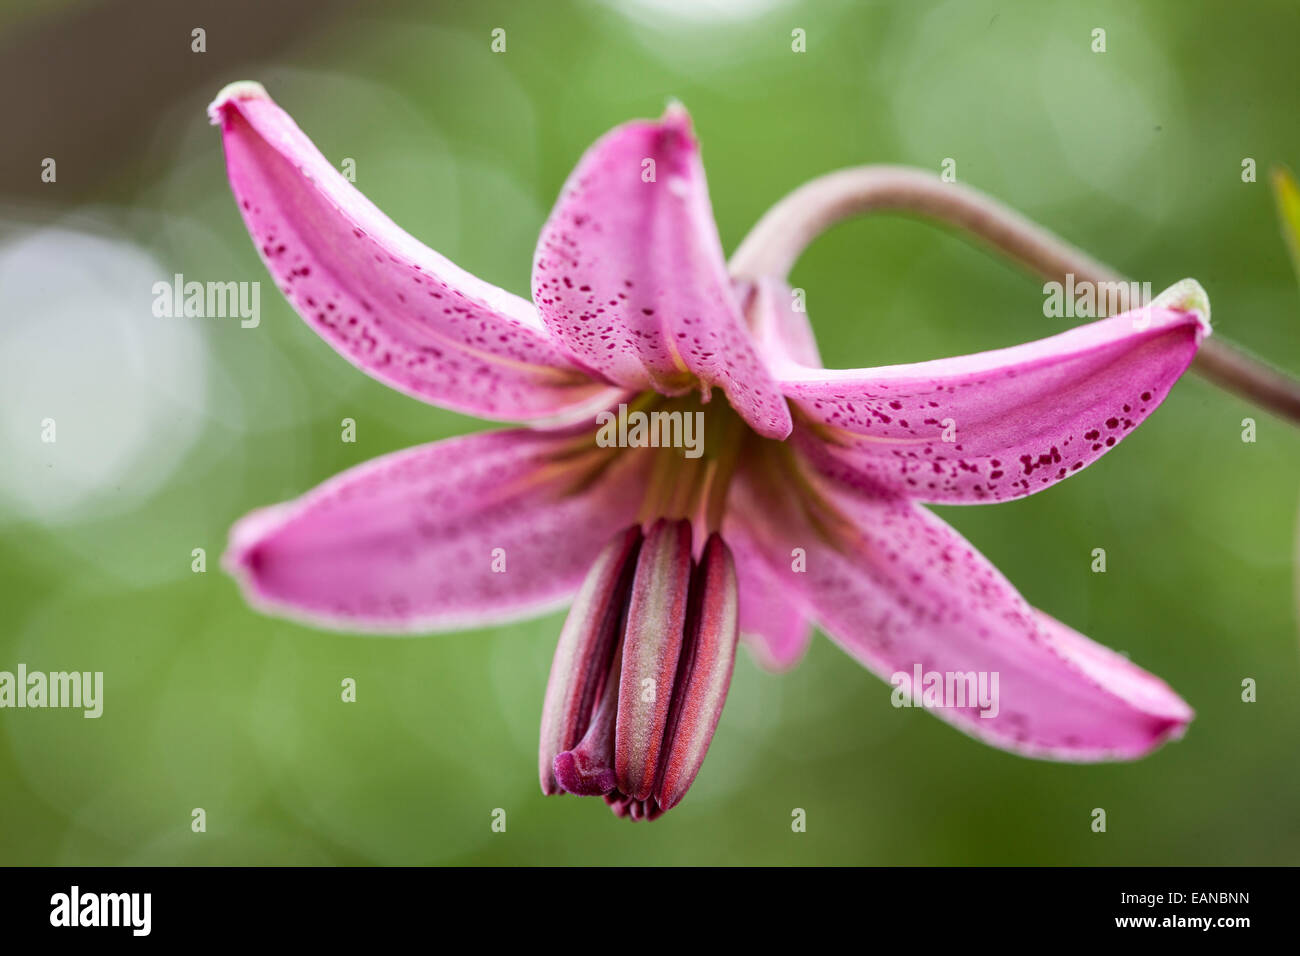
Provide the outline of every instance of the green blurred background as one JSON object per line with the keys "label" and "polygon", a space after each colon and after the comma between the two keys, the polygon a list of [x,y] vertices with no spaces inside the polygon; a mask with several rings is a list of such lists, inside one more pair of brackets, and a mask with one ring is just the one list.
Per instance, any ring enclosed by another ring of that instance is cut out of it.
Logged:
{"label": "green blurred background", "polygon": [[[655,0],[439,3],[141,3],[13,3],[0,12],[6,143],[0,163],[0,594],[0,669],[103,670],[107,689],[101,720],[73,711],[0,710],[0,863],[21,864],[397,863],[552,864],[1292,864],[1300,862],[1300,701],[1293,568],[1300,434],[1190,374],[1137,436],[1079,476],[1037,497],[997,506],[941,510],[1038,605],[1165,678],[1199,713],[1184,739],[1135,764],[1080,767],[1028,761],[982,746],[921,711],[893,710],[886,686],[820,636],[795,672],[769,676],[743,655],[709,760],[685,804],[654,825],[616,821],[598,801],[541,797],[534,770],[540,704],[561,616],[472,632],[401,640],[324,633],[254,614],[216,565],[230,524],[249,509],[297,495],[340,470],[381,453],[487,426],[406,398],[358,374],[297,319],[263,271],[228,193],[220,144],[203,107],[228,80],[259,79],[335,163],[354,158],[358,187],[411,232],[473,273],[526,296],[535,237],[564,178],[583,150],[607,128],[679,97],[694,113],[723,242],[730,251],[766,208],[802,181],[846,164],[956,162],[958,179],[986,190],[1158,290],[1189,274],[1209,290],[1217,332],[1300,375],[1300,294],[1280,237],[1266,175],[1273,163],[1300,164],[1300,11],[1293,2],[1048,3]],[[816,242],[796,267],[828,366],[880,365],[1000,347],[1057,333],[1071,321],[1043,318],[1041,282],[951,235],[912,220],[883,217],[843,224]],[[178,272],[195,281],[262,280],[262,323],[152,317],[150,286]],[[57,419],[57,444],[39,442],[42,418]],[[358,703],[340,703],[342,678],[358,681]],[[355,445],[338,440],[343,417],[359,423]],[[57,159],[58,182],[40,182],[40,160]],[[190,51],[192,28],[207,29],[207,53]],[[1095,547],[1107,549],[1108,573],[1089,571]],[[1094,807],[1107,809],[1108,833],[1091,832]],[[1259,182],[1242,183],[1243,158],[1258,161]],[[191,572],[191,550],[206,548],[207,573]],[[1241,702],[1242,679],[1258,681],[1258,702]],[[807,833],[790,831],[794,807],[807,810]],[[806,30],[807,53],[791,52],[791,29]],[[194,807],[206,809],[207,833],[190,831]],[[507,30],[507,52],[490,52],[495,27]],[[1106,29],[1107,52],[1091,52],[1093,28]],[[507,810],[507,832],[491,832],[493,809]],[[1245,417],[1257,420],[1257,442],[1240,440]]]}

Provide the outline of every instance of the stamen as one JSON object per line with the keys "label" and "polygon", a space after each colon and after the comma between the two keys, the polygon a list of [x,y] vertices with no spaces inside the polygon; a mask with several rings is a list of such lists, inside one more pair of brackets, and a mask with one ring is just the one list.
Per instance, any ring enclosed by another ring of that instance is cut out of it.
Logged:
{"label": "stamen", "polygon": [[665,744],[655,788],[655,803],[665,811],[677,805],[691,786],[705,758],[725,702],[733,672],[738,635],[738,588],[733,558],[728,547],[716,532],[709,536],[691,582],[690,614],[679,662]]}
{"label": "stamen", "polygon": [[553,772],[556,756],[575,747],[585,736],[604,687],[615,664],[614,660],[628,602],[631,580],[642,538],[640,526],[632,526],[615,537],[597,557],[574,602],[557,644],[542,714],[539,753],[539,774],[542,791],[549,796],[561,791]]}
{"label": "stamen", "polygon": [[626,796],[616,789],[604,795],[605,802],[609,805],[612,812],[619,818],[627,818],[629,814],[629,806],[631,801]]}
{"label": "stamen", "polygon": [[619,790],[640,802],[652,795],[670,706],[686,618],[691,571],[692,536],[690,522],[660,520],[648,531],[637,561],[625,632],[615,740],[615,764]]}
{"label": "stamen", "polygon": [[655,820],[665,812],[653,799],[642,801],[634,800],[616,790],[604,796],[614,815],[622,819],[643,820]]}

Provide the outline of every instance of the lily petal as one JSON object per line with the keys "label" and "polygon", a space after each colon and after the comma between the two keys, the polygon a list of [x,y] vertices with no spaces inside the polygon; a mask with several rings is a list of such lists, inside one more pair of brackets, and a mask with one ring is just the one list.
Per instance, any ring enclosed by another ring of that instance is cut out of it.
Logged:
{"label": "lily petal", "polygon": [[701,383],[720,386],[733,406],[761,435],[781,439],[792,429],[788,408],[746,330],[727,274],[697,146],[685,109],[673,104],[659,121],[637,121],[614,128],[587,151],[570,177],[540,237],[533,268],[533,297],[549,329],[583,362],[622,386],[681,395]]}
{"label": "lily petal", "polygon": [[[760,352],[779,377],[789,363],[807,369],[819,369],[823,367],[815,337],[803,300],[802,290],[795,290],[782,280],[766,277],[754,282],[737,283],[739,293],[745,298],[750,328]],[[796,375],[800,372],[797,368],[791,371]]]}
{"label": "lily petal", "polygon": [[213,122],[221,127],[232,189],[252,239],[272,276],[307,324],[356,367],[393,388],[430,403],[490,419],[516,421],[577,417],[609,401],[610,384],[596,380],[552,339],[529,302],[475,278],[407,234],[352,186],[257,83],[236,83],[224,89],[208,109]]}
{"label": "lily petal", "polygon": [[747,478],[737,483],[738,504],[767,553],[784,559],[794,546],[806,550],[806,571],[797,574],[776,560],[770,565],[789,592],[839,645],[875,674],[911,693],[914,672],[985,676],[988,688],[996,674],[997,690],[991,708],[974,705],[935,708],[934,713],[967,733],[997,747],[1030,757],[1082,762],[1137,758],[1181,734],[1193,715],[1187,704],[1160,679],[1030,607],[998,570],[956,532],[929,511],[903,498],[869,498],[856,492],[834,489],[810,476],[816,495],[798,503]]}
{"label": "lily petal", "polygon": [[252,513],[234,526],[223,565],[240,581],[248,601],[262,610],[333,628],[382,632],[422,632],[449,630],[511,620],[555,609],[574,594],[603,547],[618,530],[634,522],[644,486],[644,470],[636,457],[582,449],[579,428],[563,432],[508,430],[450,439],[385,455],[341,473],[295,501]]}
{"label": "lily petal", "polygon": [[787,598],[783,580],[771,572],[744,522],[733,520],[729,514],[723,535],[730,545],[734,557],[739,591],[739,623],[741,636],[761,666],[770,671],[780,672],[790,670],[802,659],[812,639],[812,625],[800,607]]}
{"label": "lily petal", "polygon": [[1147,306],[1021,346],[955,358],[871,369],[841,371],[802,369],[788,362],[777,371],[784,389],[802,415],[795,439],[808,457],[825,473],[870,491],[900,493],[922,501],[957,504],[1006,500],[1037,492],[1085,467],[1112,448],[1157,408],[1210,332],[1208,300],[1199,285],[1187,279]]}

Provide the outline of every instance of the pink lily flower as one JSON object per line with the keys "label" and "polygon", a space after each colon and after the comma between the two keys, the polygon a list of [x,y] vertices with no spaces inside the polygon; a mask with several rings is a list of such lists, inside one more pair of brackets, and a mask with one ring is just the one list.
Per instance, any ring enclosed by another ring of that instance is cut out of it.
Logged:
{"label": "pink lily flower", "polygon": [[[264,263],[302,318],[347,360],[375,379],[433,405],[529,425],[446,440],[386,455],[340,474],[295,500],[251,513],[234,527],[225,561],[251,603],[266,612],[351,631],[428,632],[506,621],[573,603],[555,653],[541,724],[539,775],[543,792],[602,795],[620,817],[653,818],[680,802],[701,767],[727,695],[739,636],[768,668],[793,667],[809,643],[813,621],[864,667],[920,698],[919,672],[998,674],[1001,700],[994,716],[973,700],[934,712],[968,734],[1019,755],[1075,762],[1138,758],[1183,732],[1193,712],[1163,681],[1029,605],[991,563],[923,505],[995,502],[1030,495],[1074,474],[1118,444],[1161,403],[1209,333],[1209,303],[1198,284],[1186,279],[1147,306],[1028,344],[952,359],[860,370],[824,370],[808,323],[780,281],[734,281],[727,271],[690,122],[683,108],[614,128],[583,155],[542,231],[533,266],[532,303],[472,277],[400,229],[344,179],[258,84],[235,83],[209,109],[222,132],[233,194]],[[600,442],[596,415],[623,404],[672,424],[700,414],[705,435],[698,458],[680,448]]]}

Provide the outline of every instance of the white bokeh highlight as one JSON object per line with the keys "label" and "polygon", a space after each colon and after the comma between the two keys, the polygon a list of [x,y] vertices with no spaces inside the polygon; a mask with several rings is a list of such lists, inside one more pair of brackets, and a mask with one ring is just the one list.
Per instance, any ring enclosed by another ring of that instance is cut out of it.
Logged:
{"label": "white bokeh highlight", "polygon": [[[170,279],[170,270],[126,239],[57,225],[18,233],[0,241],[0,287],[4,309],[0,325],[0,441],[5,449],[5,466],[0,469],[0,524],[16,520],[55,524],[123,512],[142,502],[170,476],[201,429],[206,391],[207,359],[200,323],[223,320],[156,317],[152,313],[153,283]],[[42,442],[42,420],[55,420],[55,442]]]}

